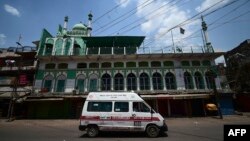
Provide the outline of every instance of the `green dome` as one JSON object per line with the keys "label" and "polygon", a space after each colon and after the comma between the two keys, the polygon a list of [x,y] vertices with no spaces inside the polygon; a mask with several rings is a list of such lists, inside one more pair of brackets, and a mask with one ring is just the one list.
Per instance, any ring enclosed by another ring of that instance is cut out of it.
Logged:
{"label": "green dome", "polygon": [[81,23],[77,23],[79,24],[75,24],[73,27],[73,30],[87,30],[87,26]]}

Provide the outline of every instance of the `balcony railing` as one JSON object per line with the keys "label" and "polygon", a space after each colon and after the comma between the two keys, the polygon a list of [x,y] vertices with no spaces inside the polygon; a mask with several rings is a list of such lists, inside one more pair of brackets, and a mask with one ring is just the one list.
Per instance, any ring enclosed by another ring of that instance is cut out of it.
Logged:
{"label": "balcony railing", "polygon": [[[87,47],[86,49],[80,48],[76,48],[72,49],[69,53],[66,54],[60,53],[57,55],[74,55],[78,56],[85,55],[100,55],[104,54],[117,55],[121,55],[140,54],[158,54],[177,53],[205,53],[202,47],[197,48],[199,47],[194,48],[190,47],[190,48],[187,47],[179,49],[181,48],[179,48],[175,49],[167,47],[163,48],[157,47],[145,47],[141,46],[143,47]],[[49,50],[49,51],[44,52],[43,55],[44,56],[56,55],[55,53],[56,51]]]}

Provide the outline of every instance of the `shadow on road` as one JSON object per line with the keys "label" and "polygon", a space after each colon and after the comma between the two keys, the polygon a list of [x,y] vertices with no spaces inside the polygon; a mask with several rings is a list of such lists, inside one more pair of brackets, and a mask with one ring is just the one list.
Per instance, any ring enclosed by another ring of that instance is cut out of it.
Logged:
{"label": "shadow on road", "polygon": [[215,140],[220,141],[222,140],[217,138],[206,136],[198,135],[194,133],[193,134],[191,133],[187,133],[179,131],[173,131],[173,130],[170,132],[177,134],[185,135],[188,136],[201,138],[206,139],[213,140],[217,141]]}
{"label": "shadow on road", "polygon": [[[146,134],[143,132],[111,132],[105,131],[107,132],[100,132],[98,136],[95,138],[148,138]],[[164,137],[168,137],[168,135],[165,131],[165,133],[161,133],[159,136],[160,138]],[[85,132],[84,134],[79,137],[81,138],[89,138]]]}

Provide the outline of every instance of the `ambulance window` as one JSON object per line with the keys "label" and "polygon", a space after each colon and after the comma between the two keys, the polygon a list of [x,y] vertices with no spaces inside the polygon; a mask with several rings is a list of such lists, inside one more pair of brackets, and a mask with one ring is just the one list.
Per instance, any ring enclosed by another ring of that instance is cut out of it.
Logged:
{"label": "ambulance window", "polygon": [[87,111],[92,112],[111,112],[112,110],[112,102],[88,102],[88,106]]}
{"label": "ambulance window", "polygon": [[117,112],[128,112],[129,111],[129,107],[128,104],[129,106],[128,102],[115,102],[114,111]]}
{"label": "ambulance window", "polygon": [[150,112],[150,109],[142,102],[133,102],[133,111],[136,112]]}

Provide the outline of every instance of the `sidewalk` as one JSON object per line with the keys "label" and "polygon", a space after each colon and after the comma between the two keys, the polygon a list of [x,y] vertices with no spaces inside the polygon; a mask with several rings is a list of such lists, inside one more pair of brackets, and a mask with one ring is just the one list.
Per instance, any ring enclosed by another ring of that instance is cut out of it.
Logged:
{"label": "sidewalk", "polygon": [[243,115],[244,116],[250,117],[250,112],[241,112]]}

